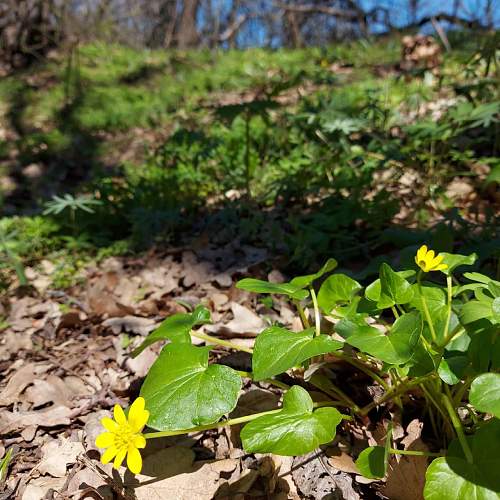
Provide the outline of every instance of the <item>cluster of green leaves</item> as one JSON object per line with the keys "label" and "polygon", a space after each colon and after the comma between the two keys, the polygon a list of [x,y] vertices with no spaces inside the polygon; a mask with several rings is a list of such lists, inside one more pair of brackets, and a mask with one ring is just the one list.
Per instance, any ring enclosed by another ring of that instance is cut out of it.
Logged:
{"label": "cluster of green leaves", "polygon": [[[295,384],[287,389],[280,409],[226,421],[221,419],[236,408],[241,388],[241,374],[226,365],[209,362],[210,347],[197,347],[192,344],[191,334],[217,344],[218,339],[197,334],[193,329],[210,321],[210,312],[201,304],[192,313],[178,314],[166,319],[132,354],[137,355],[154,342],[169,340],[146,377],[141,392],[151,416],[148,426],[160,431],[203,429],[218,425],[247,422],[240,434],[245,451],[289,455],[305,454],[332,440],[342,419],[363,417],[376,407],[393,399],[398,402],[414,386],[419,385],[427,396],[420,401],[422,414],[425,410],[433,413],[434,433],[443,431],[449,442],[448,448],[430,464],[426,474],[425,499],[468,500],[472,498],[494,498],[500,491],[497,448],[500,436],[500,283],[478,272],[464,273],[464,284],[458,282],[457,269],[474,264],[477,256],[443,253],[443,263],[447,266],[439,275],[446,280],[430,280],[416,265],[396,272],[388,263],[381,263],[377,280],[365,286],[346,274],[335,272],[337,262],[330,258],[317,273],[297,277],[286,283],[275,283],[249,278],[238,281],[238,288],[259,294],[280,295],[294,304],[304,326],[303,331],[293,332],[276,323],[258,334],[252,354],[252,372],[244,375],[256,381],[274,382],[284,372],[295,377]],[[326,354],[349,359],[384,386],[387,393],[381,400],[361,408],[348,395],[338,389],[322,370],[328,363],[321,358]],[[385,447],[369,447],[357,459],[358,469],[369,478],[380,478],[385,475],[391,454],[400,452],[391,447],[391,435],[389,431]],[[307,389],[323,392],[324,400],[314,402]],[[351,417],[341,414],[335,406],[344,407]],[[468,412],[468,419],[459,416],[458,408]],[[314,285],[320,278],[322,282],[317,294]],[[385,385],[383,378],[391,379],[392,387]],[[436,442],[440,442],[441,435],[435,435]]]}

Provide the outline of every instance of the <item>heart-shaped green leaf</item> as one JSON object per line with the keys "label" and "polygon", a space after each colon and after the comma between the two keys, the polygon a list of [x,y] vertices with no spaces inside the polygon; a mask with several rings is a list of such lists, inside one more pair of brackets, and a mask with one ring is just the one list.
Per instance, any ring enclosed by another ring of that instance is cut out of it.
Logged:
{"label": "heart-shaped green leaf", "polygon": [[262,416],[248,423],[242,430],[240,436],[245,450],[250,453],[271,453],[288,456],[302,455],[314,450],[320,445],[332,441],[335,437],[337,425],[341,422],[342,416],[335,408],[325,407],[313,410],[313,402],[307,391],[299,386],[294,386],[284,394],[282,409],[275,413]]}
{"label": "heart-shaped green leaf", "polygon": [[[374,302],[380,303],[380,308],[392,307],[390,305],[386,305],[381,297],[382,289],[381,279],[379,278],[369,285],[365,290],[365,294],[366,298]],[[411,270],[403,271],[396,272],[396,275],[406,281],[405,279],[415,275],[415,271]],[[386,263],[381,265],[387,265]],[[387,302],[390,304],[390,300]]]}
{"label": "heart-shaped green leaf", "polygon": [[284,372],[290,368],[297,365],[310,358],[319,355],[335,351],[342,347],[343,343],[335,340],[327,335],[314,336],[314,329],[310,329],[300,332],[293,332],[286,329],[274,326],[267,329],[260,333],[256,340],[252,360],[252,365],[254,380],[262,380]]}
{"label": "heart-shaped green leaf", "polygon": [[[465,303],[460,312],[460,319],[462,323],[466,325],[482,319],[487,319],[493,322],[500,322],[500,315],[497,319],[499,312],[496,312],[494,308],[496,299],[484,298],[486,299],[479,301],[475,300]],[[497,304],[500,306],[500,299]]]}
{"label": "heart-shaped green leaf", "polygon": [[250,278],[246,278],[239,281],[236,285],[236,287],[253,293],[286,295],[293,299],[301,300],[307,298],[309,294],[308,290],[303,290],[301,287],[287,283],[273,283],[261,280]]}
{"label": "heart-shaped green leaf", "polygon": [[210,347],[196,347],[186,343],[172,343],[164,347],[160,355],[150,369],[141,389],[141,395],[146,399],[146,407],[150,412],[148,426],[158,430],[172,430],[187,429],[200,425],[216,422],[223,415],[232,411],[236,405],[241,385],[241,378],[236,371],[226,366],[215,364],[208,365]]}
{"label": "heart-shaped green leaf", "polygon": [[464,456],[463,452],[458,440],[453,440],[448,449],[447,456],[435,459],[427,469],[424,496],[425,500],[498,500],[500,491],[500,455],[498,451],[498,444],[500,440],[500,420],[492,419],[478,430],[474,436],[466,438],[472,451],[473,463],[468,463]]}
{"label": "heart-shaped green leaf", "polygon": [[346,275],[342,274],[335,274],[328,277],[323,283],[318,294],[318,304],[325,313],[330,313],[334,307],[341,303],[349,303],[357,292],[362,288],[358,282]]}
{"label": "heart-shaped green leaf", "polygon": [[492,414],[498,418],[500,418],[500,374],[496,373],[486,373],[475,378],[471,385],[469,399],[472,404],[479,411]]}
{"label": "heart-shaped green leaf", "polygon": [[387,470],[386,451],[384,447],[380,446],[372,446],[363,450],[356,461],[356,465],[359,471],[364,477],[374,479],[379,479],[384,477]]}
{"label": "heart-shaped green leaf", "polygon": [[382,263],[380,270],[380,275],[381,291],[377,306],[382,309],[390,307],[396,304],[404,304],[410,302],[413,296],[413,290],[409,282],[392,269],[387,263]]}
{"label": "heart-shaped green leaf", "polygon": [[477,254],[473,253],[467,256],[458,254],[454,254],[443,252],[439,254],[444,257],[442,263],[447,265],[448,267],[442,271],[444,273],[449,276],[450,276],[457,267],[464,265],[473,265],[477,259]]}
{"label": "heart-shaped green leaf", "polygon": [[448,385],[455,385],[460,381],[464,374],[466,369],[470,362],[468,356],[462,353],[453,353],[450,355],[446,355],[442,358],[438,368],[439,377]]}
{"label": "heart-shaped green leaf", "polygon": [[191,343],[190,330],[195,326],[210,323],[211,319],[210,312],[205,306],[198,305],[192,313],[183,313],[175,314],[165,319],[156,330],[155,330],[143,341],[144,342],[131,353],[132,357],[136,357],[147,347],[155,342],[168,339],[176,343]]}
{"label": "heart-shaped green leaf", "polygon": [[423,327],[422,316],[416,310],[399,317],[393,325],[389,334],[386,334],[378,329],[367,325],[363,318],[359,317],[349,318],[342,319],[336,326],[336,330],[340,335],[346,339],[346,342],[362,351],[371,355],[389,364],[401,364],[406,362],[412,357],[415,348],[419,340]]}
{"label": "heart-shaped green leaf", "polygon": [[300,276],[296,277],[291,280],[290,284],[299,288],[304,288],[308,286],[313,282],[321,277],[325,274],[332,271],[336,268],[338,264],[336,260],[331,257],[316,273],[308,275]]}

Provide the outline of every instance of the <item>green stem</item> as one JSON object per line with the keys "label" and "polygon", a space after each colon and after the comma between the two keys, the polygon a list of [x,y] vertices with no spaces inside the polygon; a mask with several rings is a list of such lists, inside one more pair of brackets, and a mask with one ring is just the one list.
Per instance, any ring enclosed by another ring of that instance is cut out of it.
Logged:
{"label": "green stem", "polygon": [[[290,386],[278,380],[270,378],[266,379],[264,379],[259,382],[265,382],[273,385],[284,390],[289,390]],[[253,380],[253,375],[251,372],[243,371],[237,371],[238,374],[242,377],[248,378]]]}
{"label": "green stem", "polygon": [[452,306],[452,278],[451,276],[447,276],[446,280],[447,284],[447,315],[443,333],[443,339],[448,339],[450,320],[451,320]]}
{"label": "green stem", "polygon": [[380,384],[386,390],[390,390],[390,387],[384,380],[365,365],[359,361],[348,356],[338,351],[334,351],[331,355],[339,358],[350,364],[358,369]]}
{"label": "green stem", "polygon": [[467,461],[469,464],[473,464],[473,456],[465,435],[462,424],[456,412],[451,400],[448,387],[445,385],[446,394],[442,394],[442,399],[450,417],[453,426],[457,434],[460,443]]}
{"label": "green stem", "polygon": [[436,374],[432,374],[421,377],[416,378],[409,382],[403,381],[402,384],[389,390],[380,400],[372,402],[361,409],[359,413],[361,415],[367,415],[372,409],[401,394],[402,394],[412,387],[418,385],[432,377]]}
{"label": "green stem", "polygon": [[319,308],[317,300],[316,294],[313,288],[311,286],[310,291],[312,300],[314,308],[315,318],[315,336],[319,336],[320,334],[320,317]]}
{"label": "green stem", "polygon": [[[224,420],[216,423],[197,426],[190,429],[166,431],[163,431],[143,434],[146,439],[152,439],[173,436],[187,434],[189,433],[215,429],[231,425],[235,425],[248,422],[256,419],[262,416],[275,414],[283,410],[281,408],[258,413],[236,418]],[[330,401],[325,401],[321,402],[317,402],[313,404],[314,408],[329,406],[335,406],[339,403]],[[353,420],[349,415],[342,415],[342,418],[346,420]]]}
{"label": "green stem", "polygon": [[429,326],[433,342],[437,344],[437,338],[434,326],[430,315],[425,297],[423,293],[422,287],[421,283],[422,271],[420,271],[417,277],[417,281],[418,289],[420,294],[422,306],[426,320]]}
{"label": "green stem", "polygon": [[439,457],[443,456],[442,454],[438,453],[422,451],[412,450],[400,450],[392,448],[390,448],[389,451],[392,454],[402,455],[415,456]]}
{"label": "green stem", "polygon": [[391,309],[396,319],[398,319],[400,316],[397,310],[393,305],[391,308]]}
{"label": "green stem", "polygon": [[294,299],[294,303],[297,309],[302,322],[304,328],[310,328],[310,324],[300,303],[300,301]]}
{"label": "green stem", "polygon": [[246,352],[253,355],[253,350],[249,348],[243,347],[228,341],[227,341],[198,332],[191,331],[191,335],[195,337],[210,343],[227,347],[236,350]]}

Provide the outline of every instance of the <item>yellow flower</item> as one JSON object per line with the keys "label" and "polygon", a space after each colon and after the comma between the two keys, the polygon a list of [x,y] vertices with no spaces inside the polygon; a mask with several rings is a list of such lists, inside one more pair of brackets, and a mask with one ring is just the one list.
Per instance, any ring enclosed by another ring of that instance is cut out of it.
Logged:
{"label": "yellow flower", "polygon": [[427,245],[422,245],[417,252],[415,259],[416,264],[425,272],[445,270],[448,266],[442,263],[443,257],[442,255],[435,256],[435,252],[432,250],[428,250]]}
{"label": "yellow flower", "polygon": [[149,413],[145,408],[145,402],[144,398],[138,397],[131,406],[127,418],[123,410],[119,405],[114,405],[114,420],[108,417],[102,418],[101,423],[108,432],[101,433],[96,440],[96,446],[99,448],[107,448],[101,458],[101,462],[105,464],[109,462],[114,458],[114,467],[119,468],[127,455],[127,466],[132,473],[136,474],[140,473],[142,466],[142,459],[139,449],[145,448],[146,444],[146,440],[142,433],[143,428],[146,424],[149,417]]}

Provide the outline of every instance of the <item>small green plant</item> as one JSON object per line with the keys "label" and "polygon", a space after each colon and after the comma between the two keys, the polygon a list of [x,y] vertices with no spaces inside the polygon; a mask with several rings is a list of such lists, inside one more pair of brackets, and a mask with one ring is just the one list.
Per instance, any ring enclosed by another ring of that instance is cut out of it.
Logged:
{"label": "small green plant", "polygon": [[[338,426],[345,420],[363,419],[376,410],[385,411],[388,418],[391,404],[399,405],[403,413],[409,394],[428,415],[431,429],[427,434],[435,449],[431,451],[400,450],[393,443],[389,425],[385,446],[368,447],[357,458],[358,470],[368,478],[383,478],[392,455],[415,455],[434,458],[426,471],[425,500],[468,500],[472,498],[495,498],[500,491],[498,444],[500,439],[500,346],[498,340],[500,320],[500,283],[478,272],[464,273],[465,283],[458,282],[457,268],[474,264],[477,255],[437,254],[424,245],[417,252],[412,267],[395,272],[387,262],[380,266],[378,279],[365,287],[344,273],[333,273],[325,279],[317,292],[314,283],[337,267],[336,259],[329,259],[318,272],[278,284],[251,278],[238,281],[238,288],[255,293],[285,297],[294,305],[305,329],[293,333],[277,323],[271,325],[258,335],[253,351],[202,333],[196,327],[210,322],[210,311],[200,304],[193,312],[169,317],[131,353],[135,357],[154,342],[169,340],[150,370],[141,388],[140,398],[132,405],[127,422],[120,407],[115,408],[115,421],[103,419],[107,432],[98,437],[97,446],[108,448],[102,460],[120,466],[128,452],[128,466],[134,474],[142,470],[139,450],[151,439],[245,423],[240,433],[245,452],[303,455],[333,440]],[[325,354],[344,361],[371,377],[386,392],[378,400],[363,404],[338,386],[327,376]],[[237,406],[243,377],[274,384],[284,390],[282,408],[237,418],[225,418]],[[192,344],[192,337],[252,354],[252,372],[239,372],[225,365],[209,362],[210,347],[197,347]],[[290,386],[279,379],[285,371],[297,381]],[[314,402],[308,389],[322,392],[323,397]],[[446,284],[430,279],[440,273]],[[154,432],[142,433],[146,423]],[[443,437],[448,446],[442,449]]]}

